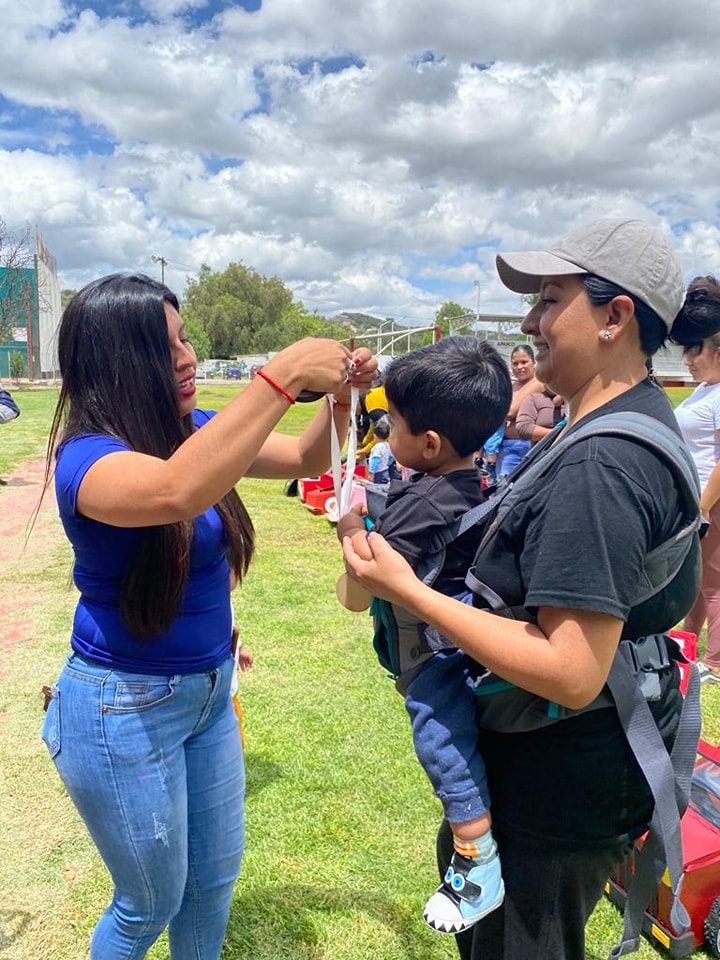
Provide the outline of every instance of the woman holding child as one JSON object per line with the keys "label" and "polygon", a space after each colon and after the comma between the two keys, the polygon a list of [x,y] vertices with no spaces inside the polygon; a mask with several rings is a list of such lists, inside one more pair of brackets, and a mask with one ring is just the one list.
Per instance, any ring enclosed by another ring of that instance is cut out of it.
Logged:
{"label": "woman holding child", "polygon": [[[80,591],[71,636],[72,652],[53,690],[42,733],[49,752],[114,881],[114,898],[93,931],[90,960],[141,960],[167,925],[171,956],[180,960],[219,960],[235,881],[238,876],[244,840],[242,747],[230,696],[233,671],[231,585],[246,573],[254,551],[253,525],[234,487],[241,477],[291,478],[320,472],[330,461],[330,416],[340,431],[348,431],[350,381],[361,386],[373,380],[376,364],[365,349],[352,354],[336,341],[305,339],[276,354],[220,414],[196,409],[196,357],[171,290],[143,275],[115,274],[86,285],[65,310],[59,332],[59,359],[63,382],[49,444],[60,516],[74,552],[74,580]],[[334,394],[333,413],[325,402],[300,438],[272,432],[303,388]]]}
{"label": "woman holding child", "polygon": [[[587,706],[603,691],[620,640],[665,633],[691,608],[698,588],[698,550],[694,548],[666,587],[640,604],[636,603],[645,554],[680,530],[684,507],[668,462],[650,447],[625,437],[596,435],[579,441],[555,460],[546,477],[520,501],[474,564],[473,574],[527,620],[503,617],[428,588],[377,532],[358,550],[348,538],[343,545],[348,570],[372,593],[411,612],[486,668],[517,687],[574,711]],[[651,792],[630,751],[615,708],[608,706],[525,732],[477,731],[487,771],[493,822],[505,886],[504,904],[457,938],[463,960],[583,960],[584,927],[613,868],[647,826],[654,806]],[[645,362],[670,336],[681,336],[694,306],[685,307],[681,265],[662,234],[646,223],[630,221],[599,221],[569,234],[549,252],[498,255],[500,279],[514,292],[540,295],[523,322],[523,331],[534,339],[539,380],[567,400],[567,422],[546,445],[610,412],[639,412],[679,432],[665,394],[647,379]],[[651,710],[667,747],[673,742],[681,707],[676,664],[668,657]],[[452,836],[445,825],[438,836],[442,874],[452,851]]]}

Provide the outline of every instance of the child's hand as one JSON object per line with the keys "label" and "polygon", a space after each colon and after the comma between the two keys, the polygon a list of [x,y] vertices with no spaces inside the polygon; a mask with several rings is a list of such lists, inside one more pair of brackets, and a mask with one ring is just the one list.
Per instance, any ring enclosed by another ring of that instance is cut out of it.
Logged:
{"label": "child's hand", "polygon": [[349,510],[344,516],[339,519],[336,528],[336,533],[341,543],[345,536],[352,537],[357,533],[361,531],[365,532],[365,526],[362,517],[366,511],[361,505],[356,505]]}
{"label": "child's hand", "polygon": [[253,667],[254,661],[253,655],[251,653],[245,646],[242,646],[239,653],[238,665],[241,672],[247,672]]}
{"label": "child's hand", "polygon": [[367,533],[363,525],[363,529],[350,536],[354,552],[362,559],[368,561],[373,559],[373,554],[368,543]]}

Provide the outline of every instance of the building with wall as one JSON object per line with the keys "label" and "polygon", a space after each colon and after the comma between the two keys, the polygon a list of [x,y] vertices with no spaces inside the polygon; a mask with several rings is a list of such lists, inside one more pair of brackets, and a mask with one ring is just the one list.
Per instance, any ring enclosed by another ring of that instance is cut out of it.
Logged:
{"label": "building with wall", "polygon": [[10,354],[19,353],[23,359],[25,376],[32,380],[54,378],[58,372],[57,349],[57,334],[61,313],[61,301],[56,259],[44,244],[42,237],[38,232],[36,236],[36,248],[31,265],[20,267],[0,267],[0,300],[4,304],[3,314],[9,318],[10,337],[0,344],[0,379],[9,377]]}

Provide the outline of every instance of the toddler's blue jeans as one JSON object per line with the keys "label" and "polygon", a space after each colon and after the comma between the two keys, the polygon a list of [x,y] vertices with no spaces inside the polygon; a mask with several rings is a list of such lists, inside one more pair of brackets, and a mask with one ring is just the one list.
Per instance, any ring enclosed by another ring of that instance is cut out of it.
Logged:
{"label": "toddler's blue jeans", "polygon": [[446,818],[453,823],[467,823],[486,813],[489,807],[489,796],[484,762],[479,747],[475,715],[476,703],[469,666],[472,662],[461,650],[438,650],[423,666],[408,686],[406,693],[406,707],[411,720],[416,753],[443,805]]}
{"label": "toddler's blue jeans", "polygon": [[114,898],[95,928],[90,948],[90,960],[136,960],[143,957],[164,928],[168,926],[172,960],[218,960],[225,935],[234,883],[239,873],[244,839],[244,767],[239,732],[229,693],[234,664],[231,657],[213,671],[165,677],[114,671],[71,655],[53,691],[42,734],[64,784],[85,823],[114,881]]}

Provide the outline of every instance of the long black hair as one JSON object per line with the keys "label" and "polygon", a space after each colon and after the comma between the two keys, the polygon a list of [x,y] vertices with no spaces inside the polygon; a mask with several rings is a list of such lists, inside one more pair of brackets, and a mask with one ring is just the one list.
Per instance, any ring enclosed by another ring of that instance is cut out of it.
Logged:
{"label": "long black hair", "polygon": [[[88,284],[74,296],[63,314],[57,339],[62,385],[51,428],[46,463],[45,484],[49,482],[53,459],[61,442],[82,434],[103,434],[118,438],[135,451],[167,460],[194,431],[193,415],[179,417],[177,391],[169,343],[165,303],[179,309],[177,297],[165,286],[142,274],[112,274]],[[169,630],[183,596],[189,572],[193,521],[179,522],[143,528],[120,589],[120,613],[131,634],[146,640]],[[233,487],[215,506],[223,525],[229,564],[240,581],[248,569],[254,549],[254,530],[249,515]]]}

